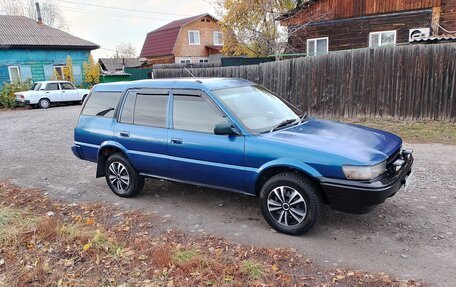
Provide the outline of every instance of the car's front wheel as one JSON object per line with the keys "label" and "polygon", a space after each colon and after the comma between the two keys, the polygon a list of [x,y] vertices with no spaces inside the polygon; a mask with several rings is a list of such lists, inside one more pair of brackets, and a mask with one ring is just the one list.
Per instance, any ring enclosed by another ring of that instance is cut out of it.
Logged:
{"label": "car's front wheel", "polygon": [[262,213],[265,219],[273,228],[279,232],[291,235],[298,235],[303,234],[310,230],[317,221],[321,212],[323,202],[321,196],[318,186],[306,177],[295,173],[283,173],[275,176],[268,180],[264,185],[260,193],[260,204]]}
{"label": "car's front wheel", "polygon": [[127,198],[132,197],[136,195],[142,191],[144,186],[144,177],[138,174],[137,172],[123,155],[118,153],[110,156],[107,160],[105,168],[105,177],[108,184],[111,190],[118,196]]}

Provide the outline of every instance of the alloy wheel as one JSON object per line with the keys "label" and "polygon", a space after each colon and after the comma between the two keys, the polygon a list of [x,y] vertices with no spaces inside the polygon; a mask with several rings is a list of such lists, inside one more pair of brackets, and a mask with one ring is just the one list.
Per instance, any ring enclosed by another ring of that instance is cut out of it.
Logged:
{"label": "alloy wheel", "polygon": [[122,163],[115,161],[110,164],[109,169],[109,179],[113,187],[115,187],[119,193],[126,193],[126,191],[130,185],[130,177],[127,169]]}
{"label": "alloy wheel", "polygon": [[299,192],[293,188],[286,186],[281,186],[272,190],[269,194],[267,202],[267,207],[270,214],[278,223],[287,227],[292,227],[298,225],[303,222],[306,217],[307,213],[307,205],[305,200]]}

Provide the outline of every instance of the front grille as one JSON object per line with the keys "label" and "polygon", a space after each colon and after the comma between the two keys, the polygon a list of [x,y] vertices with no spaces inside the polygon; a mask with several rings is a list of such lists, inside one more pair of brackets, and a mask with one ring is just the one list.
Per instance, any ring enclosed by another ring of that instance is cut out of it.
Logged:
{"label": "front grille", "polygon": [[396,174],[396,167],[392,164],[398,159],[402,159],[401,148],[400,148],[390,156],[387,160],[387,167],[386,165],[387,170],[387,174],[388,176]]}

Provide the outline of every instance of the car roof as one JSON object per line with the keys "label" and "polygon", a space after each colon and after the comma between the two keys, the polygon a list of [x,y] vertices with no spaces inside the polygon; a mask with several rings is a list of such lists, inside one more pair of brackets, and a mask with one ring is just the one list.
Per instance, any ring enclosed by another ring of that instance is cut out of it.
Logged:
{"label": "car roof", "polygon": [[143,88],[185,89],[200,89],[214,90],[237,87],[254,85],[255,84],[245,79],[229,78],[172,78],[168,79],[158,79],[144,80],[125,82],[120,82],[99,84],[93,87],[93,91],[102,92],[121,92],[128,89]]}
{"label": "car roof", "polygon": [[62,80],[56,80],[54,81],[38,81],[34,83],[38,83],[41,84],[50,83],[69,83],[68,81]]}

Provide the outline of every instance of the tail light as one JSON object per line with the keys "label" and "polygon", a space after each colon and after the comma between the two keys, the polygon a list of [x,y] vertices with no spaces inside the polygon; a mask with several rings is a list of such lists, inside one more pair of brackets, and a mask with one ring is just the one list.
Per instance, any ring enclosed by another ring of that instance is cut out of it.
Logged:
{"label": "tail light", "polygon": [[19,94],[15,96],[17,96],[17,98],[22,99],[26,98],[23,96],[25,95]]}

